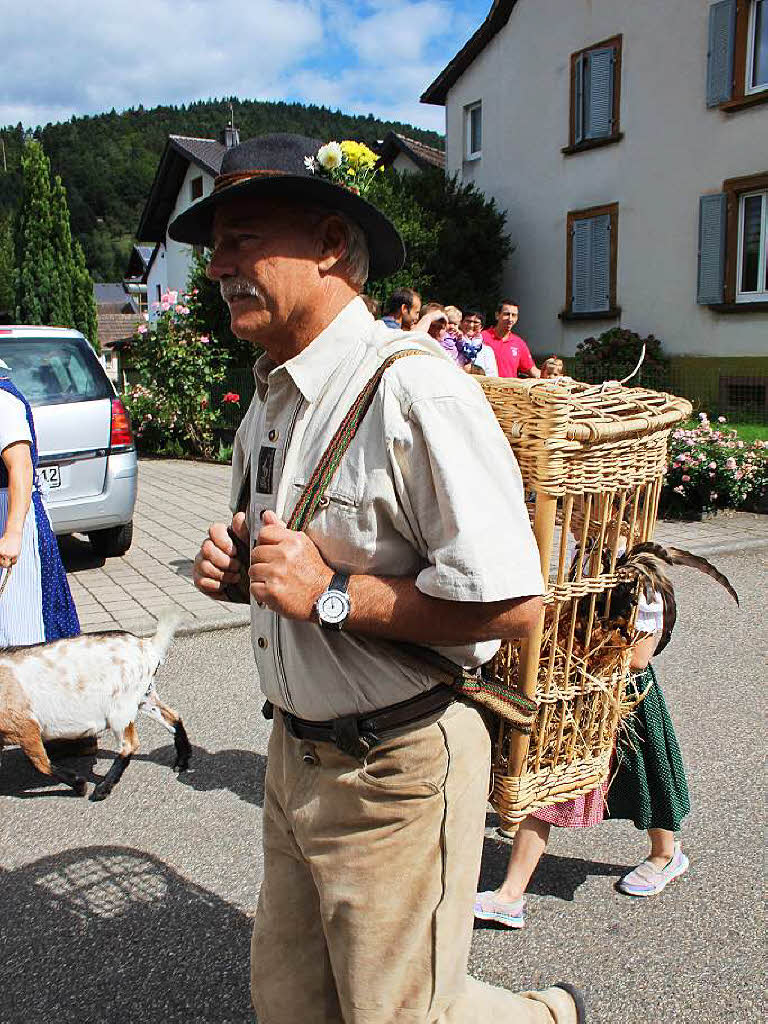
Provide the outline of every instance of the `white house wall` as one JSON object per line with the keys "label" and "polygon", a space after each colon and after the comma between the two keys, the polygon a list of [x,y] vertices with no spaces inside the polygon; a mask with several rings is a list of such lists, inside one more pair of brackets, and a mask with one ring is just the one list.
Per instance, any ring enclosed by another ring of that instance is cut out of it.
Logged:
{"label": "white house wall", "polygon": [[[193,251],[191,245],[177,242],[166,236],[164,267],[165,273],[164,284],[167,289],[182,291],[186,288],[193,263]],[[169,224],[193,203],[191,196],[191,180],[202,175],[203,181],[203,190],[202,197],[209,195],[213,188],[213,177],[194,164],[190,164],[177,197],[176,203],[169,219]]]}
{"label": "white house wall", "polygon": [[[557,317],[566,302],[566,212],[618,201],[618,304],[622,309],[621,324],[643,334],[655,333],[672,354],[768,355],[768,320],[759,314],[722,315],[696,304],[699,195],[720,190],[724,179],[763,172],[767,162],[768,107],[757,107],[729,114],[705,106],[709,3],[701,0],[518,0],[508,23],[464,73],[447,96],[446,170],[474,183],[508,212],[508,226],[515,249],[504,274],[504,291],[521,304],[520,330],[538,354],[553,351],[572,354],[579,340],[605,330],[617,321],[560,322]],[[570,54],[618,34],[623,34],[620,124],[625,137],[618,143],[567,156],[559,151],[569,142]],[[464,106],[479,100],[483,107],[482,157],[474,162],[464,162]]]}

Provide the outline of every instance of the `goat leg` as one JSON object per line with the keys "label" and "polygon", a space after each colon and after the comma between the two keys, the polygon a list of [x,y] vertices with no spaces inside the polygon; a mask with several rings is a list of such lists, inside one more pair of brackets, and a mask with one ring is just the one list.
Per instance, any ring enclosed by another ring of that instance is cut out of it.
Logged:
{"label": "goat leg", "polygon": [[62,767],[51,762],[45,749],[39,729],[35,723],[27,722],[17,733],[15,738],[22,750],[33,765],[41,774],[48,776],[71,787],[77,796],[85,796],[87,789],[86,779]]}
{"label": "goat leg", "polygon": [[139,748],[138,736],[135,722],[131,722],[127,727],[124,732],[120,751],[102,780],[95,786],[90,799],[94,801],[100,801],[106,798],[112,791],[115,785],[119,782],[133,755]]}

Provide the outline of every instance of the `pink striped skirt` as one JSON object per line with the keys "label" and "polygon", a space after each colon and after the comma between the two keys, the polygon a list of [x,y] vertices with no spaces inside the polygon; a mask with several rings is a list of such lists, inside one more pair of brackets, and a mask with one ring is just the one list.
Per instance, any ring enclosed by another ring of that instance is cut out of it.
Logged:
{"label": "pink striped skirt", "polygon": [[587,794],[571,800],[551,805],[545,808],[532,812],[532,816],[557,827],[584,828],[599,824],[603,821],[605,808],[604,796],[608,786],[598,788]]}

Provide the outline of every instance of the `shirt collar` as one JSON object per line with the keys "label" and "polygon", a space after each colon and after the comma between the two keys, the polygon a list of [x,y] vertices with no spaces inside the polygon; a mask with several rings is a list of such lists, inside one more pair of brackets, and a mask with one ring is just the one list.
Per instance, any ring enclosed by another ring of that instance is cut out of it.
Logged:
{"label": "shirt collar", "polygon": [[374,320],[361,298],[356,297],[338,313],[335,319],[302,351],[278,367],[267,354],[263,353],[254,365],[254,378],[260,399],[265,399],[270,377],[274,374],[287,373],[306,401],[310,403],[316,400],[326,383],[359,342],[369,336]]}

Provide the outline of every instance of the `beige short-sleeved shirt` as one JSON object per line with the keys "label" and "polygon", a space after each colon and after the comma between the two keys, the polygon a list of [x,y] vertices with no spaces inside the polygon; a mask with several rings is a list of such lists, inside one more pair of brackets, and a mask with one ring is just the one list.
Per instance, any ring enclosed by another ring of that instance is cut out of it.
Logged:
{"label": "beige short-sleeved shirt", "polygon": [[[235,437],[231,505],[235,508],[246,465],[251,463],[250,530],[255,541],[262,511],[269,507],[286,522],[336,429],[373,373],[388,355],[402,349],[422,348],[425,354],[400,359],[387,370],[366,417],[306,531],[330,567],[352,574],[412,575],[423,593],[450,601],[492,602],[544,593],[539,558],[525,506],[519,467],[477,381],[457,368],[429,336],[396,332],[371,317],[361,299],[354,299],[302,353],[278,367],[263,355],[254,367],[258,390]],[[428,666],[420,669],[376,640],[281,617],[251,600],[251,619],[254,652],[262,689],[271,702],[306,719],[321,720],[371,711],[414,696],[437,683]],[[457,663],[473,668],[490,659],[499,647],[496,641],[438,649]]]}

